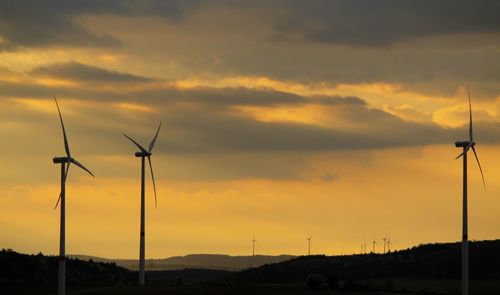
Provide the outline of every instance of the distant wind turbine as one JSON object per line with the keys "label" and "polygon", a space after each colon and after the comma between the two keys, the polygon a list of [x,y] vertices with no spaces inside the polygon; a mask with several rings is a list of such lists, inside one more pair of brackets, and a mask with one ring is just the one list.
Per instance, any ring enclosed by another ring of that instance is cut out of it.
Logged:
{"label": "distant wind turbine", "polygon": [[253,242],[252,255],[253,256],[255,256],[255,245],[257,241],[256,240],[254,235],[252,242]]}
{"label": "distant wind turbine", "polygon": [[311,254],[311,243],[312,235],[311,235],[305,239],[309,240],[308,241],[308,256],[312,255]]}
{"label": "distant wind turbine", "polygon": [[69,145],[60,109],[55,95],[53,95],[58,112],[63,134],[64,144],[66,155],[65,157],[53,157],[53,164],[61,164],[61,190],[54,209],[56,209],[60,202],[60,252],[59,257],[58,292],[59,295],[65,295],[65,185],[71,162],[72,163],[84,170],[94,177],[91,171],[86,168],[72,157],[71,156]]}
{"label": "distant wind turbine", "polygon": [[391,243],[392,245],[390,238],[390,237],[389,235],[387,242],[387,251],[390,252],[391,251],[390,248]]}
{"label": "distant wind turbine", "polygon": [[382,239],[384,243],[383,253],[385,254],[386,253],[386,249],[387,235]]}
{"label": "distant wind turbine", "polygon": [[376,243],[377,245],[375,238],[372,243],[373,245],[373,253],[375,253],[375,249]]}
{"label": "distant wind turbine", "polygon": [[457,159],[461,157],[463,158],[463,205],[462,232],[463,230],[462,239],[462,295],[468,295],[468,288],[469,290],[468,281],[469,281],[468,274],[468,217],[467,184],[467,153],[471,148],[473,152],[479,167],[482,178],[484,189],[485,187],[485,182],[484,177],[481,166],[475,148],[476,143],[473,139],[473,131],[472,118],[471,101],[469,89],[467,88],[469,108],[469,141],[459,141],[455,142],[455,146],[463,148],[463,152],[455,158]]}
{"label": "distant wind turbine", "polygon": [[154,192],[155,200],[155,209],[157,206],[157,200],[155,182],[151,160],[152,151],[156,141],[159,132],[161,127],[161,121],[155,135],[150,144],[148,150],[147,150],[133,139],[125,134],[122,134],[127,138],[139,148],[139,151],[135,153],[135,156],[141,158],[141,210],[140,233],[140,242],[139,265],[139,285],[145,285],[145,157],[148,161],[151,174]]}

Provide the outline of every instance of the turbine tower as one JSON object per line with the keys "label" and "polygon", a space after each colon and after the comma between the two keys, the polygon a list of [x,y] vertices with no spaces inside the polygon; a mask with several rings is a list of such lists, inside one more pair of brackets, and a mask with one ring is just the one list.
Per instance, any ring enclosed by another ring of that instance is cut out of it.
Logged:
{"label": "turbine tower", "polygon": [[145,158],[149,159],[148,160],[153,185],[155,200],[155,209],[157,206],[157,200],[155,182],[151,160],[152,151],[156,141],[159,132],[161,127],[161,121],[155,135],[150,144],[148,150],[147,150],[133,139],[125,134],[122,134],[127,138],[139,148],[139,151],[135,153],[135,156],[141,158],[141,210],[140,233],[140,242],[139,265],[139,285],[145,285]]}
{"label": "turbine tower", "polygon": [[311,254],[311,243],[312,235],[311,235],[305,239],[309,240],[308,241],[308,256],[312,255]]}
{"label": "turbine tower", "polygon": [[392,245],[390,238],[390,237],[389,235],[387,242],[387,251],[390,252],[391,251],[390,248],[391,243]]}
{"label": "turbine tower", "polygon": [[72,163],[84,170],[94,177],[91,171],[90,171],[72,157],[71,156],[69,145],[60,109],[55,95],[53,97],[57,108],[62,129],[66,156],[64,157],[53,157],[53,164],[61,164],[61,190],[54,209],[56,209],[60,202],[60,245],[59,262],[58,285],[58,295],[65,295],[65,184],[69,170],[70,164]]}
{"label": "turbine tower", "polygon": [[463,149],[463,152],[455,158],[457,159],[461,157],[463,158],[463,204],[462,227],[462,295],[468,295],[468,290],[469,288],[468,283],[469,279],[468,274],[468,211],[467,188],[467,153],[471,148],[473,152],[479,167],[480,172],[482,177],[484,189],[485,187],[485,182],[484,177],[481,166],[475,148],[476,143],[473,139],[472,113],[471,108],[471,101],[469,89],[467,88],[469,107],[469,141],[459,141],[455,142],[455,146]]}
{"label": "turbine tower", "polygon": [[252,255],[253,256],[255,256],[255,245],[257,241],[256,242],[255,237],[254,235],[252,242],[253,242]]}

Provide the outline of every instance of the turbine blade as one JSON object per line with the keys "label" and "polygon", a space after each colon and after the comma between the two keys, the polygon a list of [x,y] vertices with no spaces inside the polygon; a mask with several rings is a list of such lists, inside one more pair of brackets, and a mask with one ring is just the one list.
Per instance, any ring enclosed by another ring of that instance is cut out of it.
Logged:
{"label": "turbine blade", "polygon": [[95,177],[93,173],[80,163],[74,159],[71,159],[72,164],[73,163],[77,166],[84,170],[92,176]]}
{"label": "turbine blade", "polygon": [[[69,170],[70,163],[68,161],[68,165],[67,165],[65,173],[63,179],[64,184],[66,181]],[[58,199],[54,208],[54,209],[58,209],[57,208],[62,196],[62,190],[59,195]]]}
{"label": "turbine blade", "polygon": [[139,148],[142,153],[148,154],[148,153],[145,148],[144,148],[138,143],[130,137],[128,135],[124,134],[123,135],[131,141]]}
{"label": "turbine blade", "polygon": [[469,109],[470,120],[469,129],[469,134],[470,142],[473,142],[473,135],[472,118],[471,104],[471,100],[470,93],[468,87],[466,87],[468,95]]}
{"label": "turbine blade", "polygon": [[474,153],[475,157],[479,167],[482,178],[483,184],[484,189],[485,187],[485,181],[481,165],[476,152],[474,146],[472,146],[472,149]]}
{"label": "turbine blade", "polygon": [[462,156],[467,152],[468,152],[468,151],[472,145],[470,144],[469,144],[460,155],[455,158],[456,159],[460,158]]}
{"label": "turbine blade", "polygon": [[152,150],[154,146],[159,132],[161,127],[161,122],[160,120],[159,126],[155,135],[149,146],[149,152],[151,153]]}
{"label": "turbine blade", "polygon": [[54,210],[57,209],[57,208],[62,196],[62,192],[61,192],[54,207]]}
{"label": "turbine blade", "polygon": [[157,208],[157,197],[156,193],[155,180],[153,172],[152,164],[151,161],[150,156],[147,156],[150,169],[153,185],[154,190],[155,202],[155,208]]}
{"label": "turbine blade", "polygon": [[64,125],[63,120],[57,100],[55,96],[56,95],[53,95],[54,101],[55,101],[59,116],[62,128],[64,141],[65,148],[66,154],[69,158],[70,156],[70,151],[68,142],[67,137],[65,130],[65,126]]}

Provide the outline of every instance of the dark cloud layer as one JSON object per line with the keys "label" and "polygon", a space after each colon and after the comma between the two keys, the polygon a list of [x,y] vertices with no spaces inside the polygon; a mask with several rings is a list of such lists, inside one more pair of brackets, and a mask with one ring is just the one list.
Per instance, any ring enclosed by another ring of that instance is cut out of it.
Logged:
{"label": "dark cloud layer", "polygon": [[130,74],[107,70],[102,68],[90,66],[75,62],[69,62],[65,63],[53,64],[46,66],[38,67],[31,71],[31,74],[42,76],[46,76],[54,78],[64,79],[87,82],[101,82],[105,83],[122,82],[149,82],[154,81],[154,79]]}
{"label": "dark cloud layer", "polygon": [[115,46],[121,43],[115,37],[88,30],[76,21],[76,17],[86,15],[147,16],[158,17],[170,23],[178,23],[186,19],[186,15],[193,10],[202,8],[206,11],[223,8],[238,11],[246,10],[255,15],[254,19],[267,20],[274,31],[272,38],[311,42],[317,42],[363,46],[386,46],[399,42],[421,37],[450,34],[500,32],[500,19],[498,15],[500,3],[494,0],[460,1],[447,0],[443,1],[422,0],[418,1],[406,0],[355,0],[351,1],[329,0],[305,1],[300,0],[280,1],[246,1],[154,0],[132,1],[109,0],[103,1],[93,0],[87,1],[83,0],[71,1],[54,0],[48,1],[20,0],[18,1],[2,1],[0,5],[0,50],[12,50],[19,47],[31,47],[64,45],[75,46]]}
{"label": "dark cloud layer", "polygon": [[[364,117],[367,125],[365,130],[346,130],[295,123],[277,122],[260,122],[248,117],[234,116],[223,114],[184,113],[179,115],[169,114],[163,117],[164,122],[173,126],[179,126],[188,131],[189,137],[186,142],[196,142],[197,145],[189,147],[182,147],[175,152],[189,151],[190,147],[192,152],[255,152],[264,151],[268,152],[301,151],[306,152],[336,150],[381,148],[425,145],[442,142],[446,137],[446,130],[436,125],[426,125],[405,121],[385,113],[376,115],[371,118],[371,111],[361,106],[352,117],[352,121],[359,117]],[[169,147],[168,143],[164,143],[164,147],[168,152]],[[378,121],[386,120],[386,124],[378,124]],[[380,119],[374,118],[379,115],[384,117]]]}
{"label": "dark cloud layer", "polygon": [[360,46],[386,46],[399,42],[421,37],[450,34],[500,32],[500,19],[497,14],[500,9],[500,2],[493,0],[470,1],[462,0],[457,1],[453,0],[442,1],[422,0],[418,1],[408,0],[381,0],[377,1],[365,0],[341,1],[296,1],[279,2],[284,10],[277,12],[273,21],[276,38],[311,41]]}
{"label": "dark cloud layer", "polygon": [[156,16],[170,22],[178,22],[183,19],[186,9],[195,5],[197,1],[191,0],[168,0],[164,1],[158,0],[131,1],[109,0],[104,1],[94,0],[79,0],[73,1],[53,0],[47,1],[25,0],[0,2],[0,50],[14,50],[20,47],[40,47],[64,45],[75,46],[116,46],[121,42],[110,35],[90,31],[79,24],[74,18],[84,15],[113,15],[132,16],[137,15]]}
{"label": "dark cloud layer", "polygon": [[[165,153],[235,153],[248,152],[253,153],[266,152],[279,153],[288,151],[303,152],[355,149],[367,149],[416,146],[440,143],[450,143],[467,135],[464,128],[454,129],[445,128],[437,125],[405,121],[398,117],[378,109],[370,108],[363,99],[352,97],[309,97],[269,90],[261,90],[242,88],[213,89],[209,88],[187,89],[179,89],[172,86],[159,88],[155,87],[132,91],[117,91],[97,90],[91,85],[74,89],[70,87],[55,88],[38,85],[13,84],[9,82],[2,82],[2,98],[30,97],[49,98],[53,91],[63,99],[67,97],[88,102],[81,107],[82,124],[73,128],[86,140],[79,144],[89,153],[115,152],[122,148],[112,148],[114,140],[123,130],[117,130],[117,126],[126,126],[132,124],[136,126],[132,131],[151,129],[151,122],[162,120],[164,128],[158,151]],[[330,128],[314,125],[291,122],[266,122],[260,121],[238,110],[235,106],[245,106],[262,107],[282,105],[314,105],[319,105],[336,120],[343,123],[337,127],[334,123]],[[128,112],[121,112],[114,108],[109,108],[109,103],[129,102],[150,107],[155,111],[138,120]],[[492,143],[500,142],[500,124],[495,123],[485,124],[478,122],[477,126],[483,142]],[[110,86],[123,76],[137,77],[129,74],[110,72],[103,69],[88,67],[101,74]],[[109,150],[95,147],[100,140],[99,146],[109,146]],[[86,75],[75,75],[72,77],[86,79]],[[86,69],[86,65],[77,65],[77,69]],[[30,115],[30,121],[35,122],[37,117]],[[47,120],[47,116],[42,116],[38,120]],[[139,138],[147,143],[149,138]],[[52,67],[46,66],[46,70],[51,71]],[[32,75],[45,71],[37,70]],[[16,122],[16,118],[12,116],[11,121]]]}

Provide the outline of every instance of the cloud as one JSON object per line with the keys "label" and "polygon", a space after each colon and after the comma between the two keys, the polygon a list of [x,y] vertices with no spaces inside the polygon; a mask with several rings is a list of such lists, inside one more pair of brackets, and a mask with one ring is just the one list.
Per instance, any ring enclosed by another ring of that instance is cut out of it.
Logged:
{"label": "cloud", "polygon": [[495,12],[500,9],[500,4],[495,0],[466,1],[431,1],[383,0],[374,2],[369,0],[343,1],[322,0],[318,1],[241,1],[161,0],[127,1],[112,0],[102,1],[66,1],[54,0],[41,2],[33,0],[0,3],[0,47],[4,50],[12,50],[19,47],[30,47],[64,45],[75,46],[116,46],[121,42],[112,36],[91,31],[80,24],[76,18],[83,16],[109,15],[131,17],[140,16],[157,17],[169,23],[176,24],[185,21],[187,15],[201,7],[216,16],[218,11],[224,10],[236,13],[244,9],[253,14],[255,19],[267,20],[272,28],[273,34],[272,38],[301,41],[376,47],[389,45],[421,37],[468,33],[498,33],[500,29],[500,22]]}
{"label": "cloud", "polygon": [[80,46],[114,46],[120,43],[116,39],[109,35],[93,33],[83,27],[72,20],[71,11],[64,11],[63,2],[57,1],[48,2],[30,1],[17,1],[15,2],[3,2],[0,5],[0,50],[14,50],[20,47],[33,47],[63,45]]}
{"label": "cloud", "polygon": [[354,1],[286,1],[287,5],[280,6],[283,10],[274,13],[273,24],[276,39],[282,39],[375,47],[386,46],[413,39],[428,36],[467,33],[498,33],[500,29],[500,20],[496,13],[500,8],[500,2],[492,0],[474,1],[435,1],[425,0],[421,1],[391,0],[374,1],[366,0]]}
{"label": "cloud", "polygon": [[155,16],[169,22],[180,22],[184,17],[187,8],[194,7],[197,1],[181,1],[177,0],[163,1],[158,0],[130,1],[109,0],[105,1],[86,0],[68,1],[53,0],[49,1],[22,0],[18,1],[3,1],[0,5],[0,50],[15,50],[19,48],[58,46],[72,46],[91,47],[102,46],[106,47],[120,45],[120,41],[112,36],[91,31],[80,24],[76,18],[80,16],[91,15],[145,16]]}
{"label": "cloud", "polygon": [[62,79],[66,79],[84,82],[98,82],[103,83],[126,82],[151,82],[155,79],[114,71],[108,70],[101,68],[87,65],[72,61],[72,62],[61,63],[38,67],[32,70],[31,73],[36,76],[47,77]]}
{"label": "cloud", "polygon": [[[33,124],[46,126],[51,114],[44,113],[37,115],[38,105],[45,103],[48,109],[52,109],[51,93],[55,92],[62,98],[61,103],[68,120],[74,120],[73,132],[86,139],[78,144],[88,154],[105,154],[125,151],[119,135],[126,130],[132,134],[144,134],[138,138],[144,142],[150,141],[150,134],[143,131],[153,129],[157,121],[163,121],[163,127],[157,151],[163,154],[253,153],[311,152],[326,151],[371,149],[420,146],[452,142],[465,134],[466,127],[449,128],[430,122],[407,121],[383,110],[371,107],[364,99],[353,97],[329,96],[303,96],[269,89],[233,88],[212,89],[207,87],[188,89],[176,88],[174,82],[157,80],[138,89],[121,87],[116,81],[131,80],[130,85],[147,79],[130,74],[111,71],[79,64],[52,65],[29,73],[35,77],[62,67],[74,79],[90,80],[87,75],[94,72],[109,86],[97,90],[92,84],[75,86],[53,87],[23,83],[2,82],[2,96],[4,105],[21,102],[26,98],[44,99],[23,116],[19,108],[29,108],[31,104],[17,105],[16,115],[3,114],[5,119],[18,124]],[[292,107],[299,109],[313,105],[321,111],[324,117],[332,119],[320,124],[290,120],[284,121],[262,121],[247,113],[240,110],[239,105],[275,110]],[[490,143],[500,142],[500,123],[485,124],[478,120],[476,125],[484,141]],[[121,107],[125,104],[138,107],[134,108]],[[70,97],[69,105],[64,101]],[[75,99],[77,104],[72,106]]]}
{"label": "cloud", "polygon": [[[437,125],[431,124],[422,124],[404,121],[394,116],[378,110],[372,110],[362,106],[355,106],[350,109],[340,107],[335,109],[344,119],[360,127],[351,129],[337,129],[333,126],[329,128],[291,122],[261,122],[248,117],[232,115],[225,112],[207,113],[201,111],[186,111],[175,114],[166,114],[162,117],[166,125],[179,126],[187,132],[183,135],[190,135],[180,142],[188,143],[176,147],[174,152],[268,152],[299,151],[304,152],[361,149],[367,149],[425,145],[441,143],[446,139],[447,130]],[[175,147],[171,144],[164,143],[165,152]]]}
{"label": "cloud", "polygon": [[[176,82],[157,79],[144,83],[141,78],[132,80],[126,84],[143,84],[141,89],[123,87],[120,77],[137,77],[135,75],[77,64],[76,69],[88,67],[108,78],[103,78],[104,87],[97,87],[83,75],[72,75],[77,83],[67,86],[49,86],[29,83],[46,71],[37,70],[26,73],[12,72],[13,81],[28,74],[28,79],[17,82],[0,81],[0,118],[0,129],[6,141],[15,144],[17,153],[23,153],[23,167],[49,165],[46,159],[64,152],[56,110],[51,97],[52,91],[58,95],[73,153],[90,168],[97,167],[99,175],[113,177],[124,175],[121,159],[134,153],[135,149],[120,133],[125,132],[147,146],[160,119],[163,124],[154,152],[159,162],[160,173],[177,180],[198,179],[209,181],[262,178],[280,180],[312,180],[304,170],[306,158],[319,152],[364,151],[405,147],[419,147],[435,144],[452,144],[456,140],[467,138],[467,126],[445,127],[429,122],[406,121],[395,115],[369,105],[363,98],[335,96],[304,96],[269,89],[233,88],[175,88]],[[246,107],[261,108],[265,110],[276,111],[292,108],[299,110],[312,107],[321,111],[323,116],[332,120],[316,124],[290,120],[262,121],[241,109]],[[500,142],[500,123],[477,121],[475,125],[475,136],[481,144],[495,144]],[[336,175],[325,171],[315,178],[325,181],[336,181]],[[5,144],[3,153],[9,153],[13,146]],[[36,179],[43,180],[45,176]]]}
{"label": "cloud", "polygon": [[432,114],[430,113],[424,113],[419,111],[410,105],[406,104],[401,105],[397,106],[392,106],[388,105],[384,106],[384,110],[401,118],[405,120],[420,122],[425,123],[423,122],[428,122],[432,121]]}
{"label": "cloud", "polygon": [[323,181],[327,182],[331,182],[339,180],[340,178],[339,176],[334,174],[327,173],[325,174],[321,177]]}

